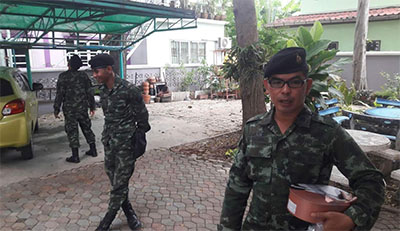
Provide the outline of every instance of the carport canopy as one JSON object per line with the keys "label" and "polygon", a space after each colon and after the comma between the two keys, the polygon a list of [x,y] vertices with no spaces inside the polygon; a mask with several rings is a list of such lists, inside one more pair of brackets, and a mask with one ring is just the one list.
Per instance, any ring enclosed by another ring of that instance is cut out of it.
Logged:
{"label": "carport canopy", "polygon": [[[5,48],[25,47],[30,48],[65,49],[88,49],[121,50],[125,49],[154,32],[193,28],[198,27],[194,11],[180,9],[124,0],[56,0],[1,0],[0,5],[0,29],[12,31],[10,36],[0,41],[0,47]],[[55,32],[69,32],[68,39],[74,39],[81,42],[73,45],[65,43],[65,38],[57,38]],[[100,45],[94,47],[79,45],[86,41],[100,41]],[[46,38],[47,43],[43,42],[42,38]]]}
{"label": "carport canopy", "polygon": [[[112,50],[121,51],[128,48],[137,42],[155,32],[197,28],[197,21],[194,11],[124,0],[25,0],[1,0],[0,5],[0,48],[24,49],[66,49],[89,50]],[[29,52],[26,56],[28,77],[31,83],[31,77],[29,59]],[[67,32],[68,37],[55,32]],[[96,41],[95,45],[91,45],[90,41]],[[66,41],[75,40],[74,44]]]}

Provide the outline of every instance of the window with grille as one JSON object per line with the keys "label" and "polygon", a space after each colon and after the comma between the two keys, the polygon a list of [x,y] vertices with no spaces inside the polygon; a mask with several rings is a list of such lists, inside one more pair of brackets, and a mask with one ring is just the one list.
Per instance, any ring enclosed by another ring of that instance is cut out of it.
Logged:
{"label": "window with grille", "polygon": [[26,49],[15,49],[13,50],[14,54],[14,57],[13,62],[17,68],[23,68],[27,67],[26,60]]}
{"label": "window with grille", "polygon": [[339,42],[338,41],[334,41],[330,43],[329,44],[327,49],[330,50],[334,50],[332,49],[338,50],[339,48]]}
{"label": "window with grille", "polygon": [[[81,59],[84,67],[90,65],[88,64],[90,60],[90,59],[102,52],[99,50],[95,50],[71,49],[67,49],[67,63],[69,60],[74,54],[78,55]],[[79,44],[79,46],[96,46],[100,45],[99,41],[94,41],[84,42],[80,41]],[[75,46],[77,41],[75,40],[66,40],[66,44]]]}
{"label": "window with grille", "polygon": [[190,63],[193,64],[201,63],[202,60],[206,58],[206,43],[204,42],[187,42],[175,41],[171,41],[171,60],[172,64],[181,64],[179,63],[188,64]]}
{"label": "window with grille", "polygon": [[380,51],[381,44],[381,40],[367,40],[366,47],[366,51]]}

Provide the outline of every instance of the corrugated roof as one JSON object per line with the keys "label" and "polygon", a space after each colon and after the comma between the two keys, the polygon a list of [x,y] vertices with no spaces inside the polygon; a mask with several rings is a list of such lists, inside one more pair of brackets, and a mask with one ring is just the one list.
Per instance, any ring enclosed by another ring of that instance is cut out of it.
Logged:
{"label": "corrugated roof", "polygon": [[[168,30],[194,28],[197,26],[195,12],[191,10],[186,10],[123,0],[26,0],[0,0],[0,29],[18,30],[17,36],[7,41],[1,41],[0,46],[25,45],[29,47],[40,46],[39,40],[48,34],[55,32],[68,32],[72,34],[87,33],[91,33],[101,35],[121,35],[136,29],[139,31],[134,33],[135,37],[129,41],[121,41],[125,47],[147,36],[152,32]],[[161,20],[162,23],[157,23]]]}
{"label": "corrugated roof", "polygon": [[[268,25],[268,27],[293,26],[291,25],[305,25],[312,24],[317,20],[323,23],[338,23],[355,22],[357,15],[357,11],[347,11],[343,12],[336,12],[316,14],[309,14],[305,15],[293,16],[286,18],[278,20]],[[370,21],[379,20],[387,20],[400,19],[400,7],[389,7],[391,8],[370,9],[369,13]]]}

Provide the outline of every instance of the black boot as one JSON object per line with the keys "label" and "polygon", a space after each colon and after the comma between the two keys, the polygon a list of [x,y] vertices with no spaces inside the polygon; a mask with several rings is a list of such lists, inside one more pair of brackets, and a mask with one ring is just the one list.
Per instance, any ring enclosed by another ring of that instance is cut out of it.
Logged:
{"label": "black boot", "polygon": [[99,225],[96,229],[95,231],[105,231],[109,230],[110,227],[117,213],[117,211],[108,211],[105,216],[102,220]]}
{"label": "black boot", "polygon": [[79,149],[77,148],[72,148],[72,156],[67,158],[66,159],[67,162],[78,163],[80,162],[79,155]]}
{"label": "black boot", "polygon": [[89,144],[90,146],[90,150],[85,153],[85,154],[90,156],[95,157],[97,156],[97,152],[95,143]]}
{"label": "black boot", "polygon": [[128,200],[125,200],[121,206],[127,218],[128,224],[131,230],[135,230],[141,227],[141,223],[137,217],[137,216],[135,212],[132,207],[132,206]]}

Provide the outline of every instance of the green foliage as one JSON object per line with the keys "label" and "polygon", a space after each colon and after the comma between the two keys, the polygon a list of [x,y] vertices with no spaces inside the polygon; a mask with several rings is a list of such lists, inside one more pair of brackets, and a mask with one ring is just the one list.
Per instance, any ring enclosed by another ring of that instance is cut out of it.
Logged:
{"label": "green foliage", "polygon": [[357,92],[354,86],[354,83],[349,89],[346,85],[346,82],[342,80],[338,81],[334,81],[333,86],[333,87],[337,92],[334,91],[330,89],[330,93],[340,97],[335,97],[340,99],[339,100],[340,102],[346,106],[350,106],[354,102],[355,98]]}
{"label": "green foliage", "polygon": [[384,98],[392,100],[400,100],[400,75],[399,73],[395,73],[391,76],[390,74],[385,72],[380,73],[383,78],[385,78],[386,82],[382,88],[382,91],[379,91],[375,93],[375,94],[381,98]]}
{"label": "green foliage", "polygon": [[240,75],[243,74],[243,76],[259,76],[263,74],[262,67],[267,59],[266,57],[267,53],[265,52],[263,47],[258,43],[244,48],[241,48],[237,46],[232,48],[226,59],[222,68],[222,72],[225,78],[233,79],[239,82]]}
{"label": "green foliage", "polygon": [[326,50],[331,40],[322,40],[320,39],[323,33],[323,28],[320,22],[316,21],[313,26],[309,31],[303,27],[299,27],[295,36],[287,41],[287,47],[291,47],[296,46],[303,47],[306,51],[307,55],[306,59],[309,66],[309,72],[308,77],[313,79],[313,85],[309,95],[308,95],[306,99],[306,103],[310,108],[315,109],[314,103],[318,103],[323,104],[324,101],[321,95],[321,92],[328,92],[329,90],[327,79],[331,72],[329,69],[333,64],[327,62],[331,60],[336,56],[337,50]]}
{"label": "green foliage", "polygon": [[233,149],[228,149],[225,153],[225,155],[233,159],[239,151],[239,149],[237,148]]}

